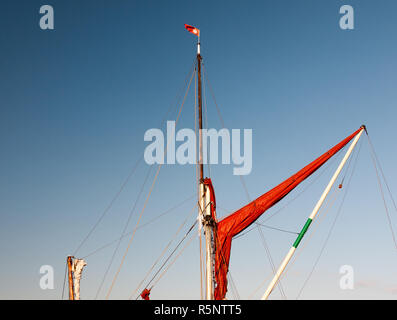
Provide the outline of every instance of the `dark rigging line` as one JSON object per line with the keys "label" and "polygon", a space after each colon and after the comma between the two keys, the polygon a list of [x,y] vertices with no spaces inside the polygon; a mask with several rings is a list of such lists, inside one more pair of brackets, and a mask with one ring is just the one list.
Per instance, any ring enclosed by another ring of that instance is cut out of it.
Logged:
{"label": "dark rigging line", "polygon": [[139,157],[135,164],[133,168],[130,172],[127,177],[122,184],[120,188],[113,198],[112,199],[100,217],[77,248],[73,254],[75,257],[77,253],[93,232],[113,205],[114,203],[120,195],[129,181],[132,175],[133,175],[141,161],[143,157]]}
{"label": "dark rigging line", "polygon": [[65,264],[65,271],[63,285],[62,292],[62,296],[61,300],[63,300],[64,296],[64,292],[66,280],[67,270],[67,264]]}
{"label": "dark rigging line", "polygon": [[[204,77],[207,83],[210,90],[211,95],[214,101],[219,119],[223,128],[225,128],[225,124],[221,115],[220,109],[217,103],[213,90],[206,73],[206,69],[204,72],[204,65],[203,67],[203,71]],[[247,198],[250,202],[250,197],[248,191],[245,181],[242,175],[239,176]]]}
{"label": "dark rigging line", "polygon": [[[215,98],[214,91],[213,93],[212,87],[207,76],[205,66],[204,68],[204,63],[203,66],[203,73],[205,81],[208,83],[208,86],[210,90],[210,92],[214,101],[216,108],[222,127],[225,128],[225,125],[222,117],[220,111],[220,109]],[[243,178],[240,174],[240,180],[242,184],[246,194],[248,201],[250,201],[250,199],[248,191]],[[229,275],[230,281],[232,285],[234,288],[236,294],[239,298],[239,295],[236,287],[234,283],[233,278],[229,269]],[[207,125],[208,127],[208,122]]]}
{"label": "dark rigging line", "polygon": [[[257,221],[253,223],[257,224],[256,225],[271,229],[276,230],[278,231],[292,234],[297,235],[299,234],[299,232],[287,230],[271,226],[264,224],[260,222]],[[231,211],[217,205],[217,209],[221,209],[226,212],[228,213]],[[244,233],[240,234],[237,236],[233,238],[236,239],[241,236],[246,234]],[[254,229],[255,227],[251,228]]]}
{"label": "dark rigging line", "polygon": [[[160,218],[165,215],[168,214],[177,208],[184,204],[189,200],[191,200],[194,196],[193,194],[192,196],[186,199],[169,209],[157,216],[145,223],[139,226],[138,229],[139,229],[143,228],[159,219]],[[134,231],[131,231],[124,234],[119,238],[115,239],[112,241],[102,246],[88,254],[82,257],[82,259],[84,259],[115,243],[116,242],[120,239],[123,239],[132,233]]]}
{"label": "dark rigging line", "polygon": [[240,300],[240,296],[238,292],[237,287],[233,278],[230,270],[228,270],[228,275],[231,286],[231,290],[234,296],[235,296],[235,300]]}
{"label": "dark rigging line", "polygon": [[370,135],[367,135],[369,144],[370,144],[372,150],[375,158],[377,162],[381,173],[386,186],[388,190],[390,196],[392,200],[395,209],[397,212],[397,208],[396,203],[390,189],[385,176],[384,174],[378,158],[373,145],[369,136]]}
{"label": "dark rigging line", "polygon": [[163,250],[160,255],[153,264],[142,280],[138,285],[135,290],[131,295],[129,299],[133,299],[132,298],[136,293],[153,270],[160,260],[164,255],[181,230],[193,213],[197,205],[195,205],[188,216],[186,218],[179,227],[176,232],[168,243]]}
{"label": "dark rigging line", "polygon": [[[372,154],[371,152],[371,157],[375,169],[378,182],[380,190],[384,205],[390,230],[392,235],[393,240],[396,250],[397,248],[397,243],[390,215],[386,202],[382,186],[381,181],[376,163],[375,152],[372,145],[370,140],[368,134],[367,135],[369,144],[371,148]],[[384,176],[384,179],[387,186],[387,183]],[[392,197],[393,202],[394,204],[394,200]],[[379,162],[379,166],[380,168],[380,164]],[[390,195],[392,198],[391,194],[390,192]],[[390,191],[389,187],[388,190]]]}
{"label": "dark rigging line", "polygon": [[[270,250],[268,246],[262,231],[260,227],[258,226],[257,226],[262,242],[266,252],[269,259],[273,274],[274,276],[276,273],[276,269],[273,260],[271,256]],[[280,281],[278,281],[277,285],[283,298],[283,299],[287,299],[287,298],[282,285]]]}
{"label": "dark rigging line", "polygon": [[192,242],[192,240],[196,237],[192,236],[191,237],[190,239],[185,245],[174,258],[167,267],[160,275],[152,285],[150,290],[156,285],[170,268],[176,261],[184,251]]}
{"label": "dark rigging line", "polygon": [[[133,215],[137,206],[139,200],[143,192],[145,186],[147,182],[153,167],[154,166],[150,166],[147,173],[136,199],[132,208],[130,211],[129,215],[122,232],[121,235],[125,234],[126,230]],[[107,268],[95,296],[95,300],[96,300],[101,290],[107,275],[113,262],[122,240],[122,236],[121,236],[113,252],[112,256],[110,260]]]}
{"label": "dark rigging line", "polygon": [[257,226],[261,226],[267,228],[275,230],[282,232],[298,235],[299,235],[299,232],[293,231],[291,231],[283,229],[278,228],[263,224],[259,222],[256,222]]}
{"label": "dark rigging line", "polygon": [[[143,152],[140,156],[134,165],[132,169],[118,191],[112,199],[100,217],[86,236],[79,245],[75,251],[73,255],[76,255],[77,253],[93,232],[97,227],[104,217],[106,215],[122,192],[139,165],[143,158]],[[187,75],[183,86],[178,99],[178,93],[177,95],[176,108],[178,107],[179,103],[178,103],[183,93],[184,89],[187,85],[188,80],[192,69],[195,65],[194,61],[193,64],[189,71]],[[162,121],[160,127],[164,124],[166,116],[170,111],[175,104],[171,104],[165,116]]]}
{"label": "dark rigging line", "polygon": [[214,101],[218,115],[219,118],[221,123],[222,127],[225,128],[225,125],[222,117],[220,111],[220,109],[215,98],[215,96],[211,85],[206,73],[206,70],[204,73],[204,63],[203,65],[203,73],[207,83],[210,90],[210,92]]}
{"label": "dark rigging line", "polygon": [[[160,163],[157,168],[157,170],[153,181],[143,207],[140,214],[132,235],[129,242],[116,273],[106,296],[106,300],[108,299],[111,293],[115,283],[117,279],[124,262],[133,240],[136,231],[138,227],[147,205],[157,180],[159,174],[162,167],[162,163]],[[185,103],[187,94],[190,88],[191,82],[195,74],[195,69],[191,77],[183,99],[182,103],[180,107],[175,121],[175,125],[177,124],[181,114],[184,104]],[[166,152],[167,150],[168,142],[166,146]]]}
{"label": "dark rigging line", "polygon": [[[189,229],[184,236],[180,241],[175,248],[170,254],[157,271],[145,287],[146,288],[148,288],[155,278],[166,264],[172,256],[177,250],[182,243],[193,229],[197,223],[199,221],[196,219],[192,226]],[[137,299],[140,297],[138,296],[136,299]]]}

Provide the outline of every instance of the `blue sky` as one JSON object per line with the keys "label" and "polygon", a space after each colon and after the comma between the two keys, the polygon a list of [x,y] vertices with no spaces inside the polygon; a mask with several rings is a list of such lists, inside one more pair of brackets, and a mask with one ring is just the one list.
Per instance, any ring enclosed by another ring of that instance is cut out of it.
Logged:
{"label": "blue sky", "polygon": [[[182,86],[195,57],[195,38],[184,29],[185,22],[200,28],[204,65],[227,128],[253,129],[253,166],[251,174],[244,178],[251,198],[257,197],[292,174],[365,123],[380,159],[392,191],[397,189],[396,142],[397,60],[395,1],[216,1],[75,1],[19,1],[3,1],[0,20],[0,94],[1,98],[0,119],[0,252],[4,258],[0,268],[0,299],[61,299],[66,256],[74,251],[108,205],[146,146],[143,137],[146,130],[158,127]],[[357,165],[341,215],[324,253],[301,297],[307,299],[396,299],[395,271],[397,260],[366,138],[363,138]],[[195,203],[191,201],[137,233],[111,296],[115,299],[127,299]],[[253,231],[233,243],[231,272],[241,297],[246,299],[271,272],[258,232]],[[147,221],[196,193],[195,167],[174,165],[163,167],[141,222]],[[153,290],[152,298],[199,298],[199,250],[196,239]],[[82,257],[119,236],[148,169],[144,162],[101,223],[77,255]],[[295,299],[318,255],[336,212],[335,208],[327,215],[282,283],[288,298]],[[247,201],[240,179],[232,174],[232,166],[213,165],[211,171],[220,216],[244,205]],[[301,228],[335,167],[334,162],[313,187],[272,221],[273,226],[296,230]],[[82,299],[94,298],[115,246],[88,257],[82,281]],[[276,266],[294,241],[292,236],[263,229]],[[349,291],[339,289],[339,267],[346,264],[354,266],[356,287]],[[352,4],[355,14],[355,30],[339,29],[339,8],[344,4]],[[55,12],[55,30],[41,30],[39,9],[42,4],[52,5]],[[178,126],[194,129],[194,94],[190,92]],[[40,290],[41,265],[52,265],[55,271],[55,290]],[[129,241],[124,239],[99,297],[103,299]],[[209,128],[221,127],[211,95],[207,92]],[[127,230],[133,229],[143,205],[142,198]],[[396,231],[397,212],[391,211]],[[264,285],[253,298],[258,298],[265,289]],[[272,298],[281,298],[276,290]]]}

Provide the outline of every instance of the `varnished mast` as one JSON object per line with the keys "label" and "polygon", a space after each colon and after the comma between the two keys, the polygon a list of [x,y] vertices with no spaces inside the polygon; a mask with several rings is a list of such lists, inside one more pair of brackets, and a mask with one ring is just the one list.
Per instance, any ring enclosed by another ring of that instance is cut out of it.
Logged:
{"label": "varnished mast", "polygon": [[214,225],[212,216],[209,212],[209,192],[204,184],[203,148],[203,136],[202,131],[203,127],[202,118],[202,91],[201,68],[201,62],[202,58],[200,52],[200,37],[198,34],[197,55],[197,67],[198,89],[198,105],[199,127],[199,175],[200,179],[199,184],[199,199],[200,211],[202,215],[202,219],[205,237],[206,249],[206,300],[214,300],[214,289],[213,266],[214,249],[213,244],[213,227]]}
{"label": "varnished mast", "polygon": [[72,256],[68,256],[67,259],[68,275],[69,293],[69,300],[74,300],[74,285],[73,281],[72,264]]}

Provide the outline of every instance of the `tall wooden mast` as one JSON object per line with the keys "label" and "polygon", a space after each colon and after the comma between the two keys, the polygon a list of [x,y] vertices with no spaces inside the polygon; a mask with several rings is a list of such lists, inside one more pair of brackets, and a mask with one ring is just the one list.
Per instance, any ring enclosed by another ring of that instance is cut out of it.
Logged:
{"label": "tall wooden mast", "polygon": [[202,91],[201,70],[201,62],[202,58],[200,54],[200,37],[198,37],[197,52],[197,66],[198,88],[198,104],[199,126],[199,164],[200,178],[200,182],[202,182],[204,178],[203,157],[203,150],[202,131],[203,127],[202,120]]}
{"label": "tall wooden mast", "polygon": [[212,216],[209,207],[209,192],[208,187],[204,185],[203,147],[203,135],[202,131],[203,127],[202,114],[202,91],[201,68],[201,62],[202,58],[200,52],[200,37],[198,34],[197,55],[197,67],[198,89],[198,105],[199,127],[199,178],[200,176],[199,185],[199,199],[200,213],[202,216],[202,220],[205,237],[206,257],[206,300],[214,300],[214,284],[213,261],[214,257],[213,234],[213,229],[214,225]]}
{"label": "tall wooden mast", "polygon": [[68,275],[69,293],[69,300],[75,300],[74,297],[74,285],[73,281],[72,264],[72,256],[68,256],[67,259]]}

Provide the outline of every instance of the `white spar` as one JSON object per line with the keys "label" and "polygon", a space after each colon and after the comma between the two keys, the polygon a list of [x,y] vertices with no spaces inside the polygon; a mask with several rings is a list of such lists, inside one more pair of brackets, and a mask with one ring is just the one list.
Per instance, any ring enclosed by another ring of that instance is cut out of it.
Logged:
{"label": "white spar", "polygon": [[295,242],[287,254],[273,278],[267,289],[261,299],[266,301],[274,288],[289,262],[301,240],[321,207],[329,192],[336,180],[344,166],[350,156],[360,137],[365,129],[363,125],[361,130],[354,139],[345,155],[331,179],[317,203],[303,228]]}

